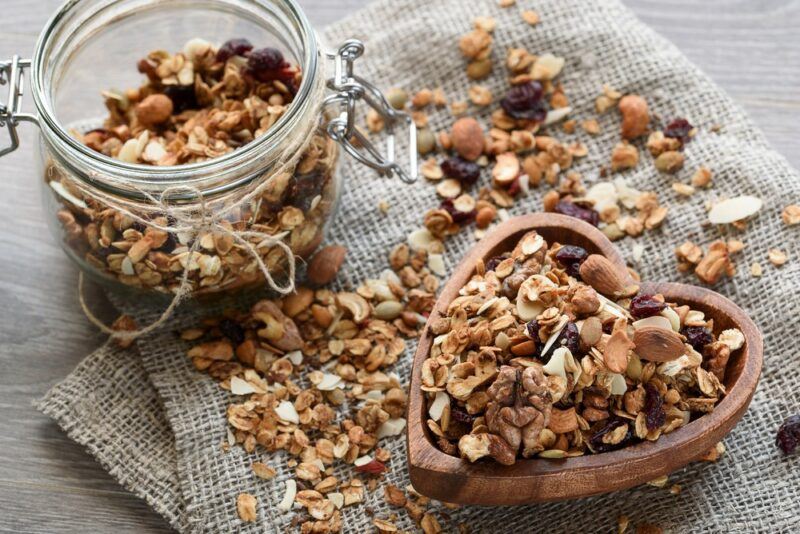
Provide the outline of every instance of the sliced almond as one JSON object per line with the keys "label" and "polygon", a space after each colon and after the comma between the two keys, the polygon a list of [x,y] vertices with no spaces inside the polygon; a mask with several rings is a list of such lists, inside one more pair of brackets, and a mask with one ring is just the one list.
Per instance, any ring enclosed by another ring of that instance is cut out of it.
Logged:
{"label": "sliced almond", "polygon": [[581,264],[580,273],[583,280],[597,291],[605,295],[619,298],[630,296],[638,292],[638,286],[634,284],[626,272],[621,271],[609,260],[603,256],[598,254],[592,254]]}
{"label": "sliced almond", "polygon": [[670,329],[661,328],[656,326],[642,326],[634,331],[633,341],[635,345],[638,356],[644,360],[659,362],[666,362],[676,360],[684,354],[685,350],[684,344],[679,334]]}
{"label": "sliced almond", "polygon": [[627,322],[624,320],[618,320],[615,324],[613,332],[607,342],[603,355],[604,363],[609,370],[615,373],[625,373],[628,365],[628,352],[636,346],[627,335]]}
{"label": "sliced almond", "polygon": [[750,217],[759,211],[763,204],[762,200],[753,196],[745,195],[724,200],[713,205],[708,214],[709,221],[713,224],[723,224],[735,222]]}

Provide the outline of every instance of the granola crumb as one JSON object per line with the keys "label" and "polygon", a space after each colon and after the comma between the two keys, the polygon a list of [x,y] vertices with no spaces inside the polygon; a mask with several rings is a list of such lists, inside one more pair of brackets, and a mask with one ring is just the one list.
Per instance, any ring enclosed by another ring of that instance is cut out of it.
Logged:
{"label": "granola crumb", "polygon": [[257,518],[257,498],[248,493],[242,493],[237,496],[236,505],[238,514],[241,520],[245,522],[254,522]]}
{"label": "granola crumb", "polygon": [[528,24],[532,26],[536,25],[540,22],[540,18],[537,12],[530,10],[526,10],[521,13],[522,19]]}
{"label": "granola crumb", "polygon": [[800,205],[788,205],[783,209],[781,216],[783,221],[785,225],[790,226],[796,225],[800,224]]}
{"label": "granola crumb", "polygon": [[763,274],[763,270],[761,264],[758,262],[753,262],[750,267],[750,272],[753,277],[761,277]]}
{"label": "granola crumb", "polygon": [[774,266],[778,267],[783,266],[787,262],[788,258],[787,254],[781,250],[776,248],[771,248],[768,252],[768,259]]}

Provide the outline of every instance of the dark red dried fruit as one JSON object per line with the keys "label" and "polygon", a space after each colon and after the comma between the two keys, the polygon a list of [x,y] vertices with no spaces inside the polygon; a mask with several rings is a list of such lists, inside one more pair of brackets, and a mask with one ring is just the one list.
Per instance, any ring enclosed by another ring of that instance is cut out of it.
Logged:
{"label": "dark red dried fruit", "polygon": [[476,213],[474,209],[469,212],[460,211],[456,209],[451,199],[446,199],[441,204],[440,208],[448,212],[451,216],[454,223],[462,225],[467,224],[471,222],[475,219]]}
{"label": "dark red dried fruit", "polygon": [[456,404],[452,404],[450,414],[451,420],[468,425],[471,429],[473,423],[475,419],[475,416],[471,415],[463,409],[463,408]]}
{"label": "dark red dried fruit", "polygon": [[538,343],[539,341],[539,325],[536,320],[532,320],[526,324],[526,330],[528,337],[534,340]]}
{"label": "dark red dried fruit", "polygon": [[535,81],[525,83],[513,86],[501,101],[501,106],[508,115],[516,119],[522,119],[539,121],[543,121],[547,115],[547,111],[544,105],[543,98],[543,89],[540,83]]}
{"label": "dark red dried fruit", "polygon": [[568,274],[576,278],[580,279],[580,266],[588,256],[588,252],[582,247],[571,245],[566,245],[557,250],[555,256],[556,260],[564,266]]}
{"label": "dark red dried fruit", "polygon": [[472,185],[476,183],[480,177],[480,166],[476,163],[457,156],[446,159],[442,164],[441,167],[445,175],[450,178],[458,180],[463,185]]}
{"label": "dark red dried fruit", "polygon": [[660,314],[662,310],[666,308],[666,304],[665,303],[655,299],[652,295],[638,295],[630,301],[629,311],[635,319],[642,319]]}
{"label": "dark red dried fruit", "polygon": [[[633,433],[631,427],[624,418],[616,416],[611,416],[610,418],[600,423],[600,427],[592,436],[589,441],[592,451],[599,453],[606,452],[618,449],[623,447],[633,440]],[[618,444],[607,444],[602,441],[602,437],[624,425],[627,427],[627,432],[623,439]]]}
{"label": "dark red dried fruit", "polygon": [[164,92],[171,100],[173,104],[173,113],[178,114],[189,109],[197,109],[199,106],[196,97],[194,85],[170,85],[165,88]]}
{"label": "dark red dried fruit", "polygon": [[644,387],[646,393],[645,402],[645,407],[646,425],[649,430],[655,430],[661,427],[666,422],[666,415],[663,404],[663,398],[656,386],[651,383],[647,383]]}
{"label": "dark red dried fruit", "polygon": [[306,211],[310,209],[311,204],[318,195],[320,195],[325,184],[325,175],[318,173],[313,173],[305,175],[296,176],[288,188],[288,192],[287,203]]}
{"label": "dark red dried fruit", "polygon": [[687,342],[698,352],[702,354],[704,347],[713,341],[713,334],[708,328],[700,326],[686,326],[681,329],[681,334],[687,338]]}
{"label": "dark red dried fruit", "polygon": [[787,418],[778,430],[776,440],[776,445],[781,449],[784,454],[793,454],[797,449],[800,444],[800,415],[795,415]]}
{"label": "dark red dried fruit", "polygon": [[284,66],[284,58],[282,53],[277,49],[269,47],[253,50],[248,57],[248,66],[256,75],[260,75],[269,71],[276,71],[280,69]]}
{"label": "dark red dried fruit", "polygon": [[590,208],[579,206],[571,202],[564,200],[558,202],[555,208],[555,212],[577,218],[595,226],[599,225],[599,216],[598,212]]}
{"label": "dark red dried fruit", "polygon": [[382,462],[373,459],[373,460],[363,465],[356,466],[356,471],[364,473],[373,474],[378,474],[382,473],[386,470],[386,466]]}
{"label": "dark red dried fruit", "polygon": [[494,271],[499,264],[506,258],[502,256],[496,256],[491,258],[486,262],[485,269],[487,272]]}
{"label": "dark red dried fruit", "polygon": [[[580,344],[580,340],[579,331],[575,323],[569,321],[563,329],[562,329],[555,342],[551,344],[547,351],[541,354],[540,359],[546,364],[550,359],[557,348],[564,347],[568,348],[574,356],[578,355]],[[537,326],[537,340],[538,338],[538,324]]]}
{"label": "dark red dried fruit", "polygon": [[243,328],[234,320],[226,318],[221,321],[218,326],[221,333],[231,341],[235,345],[241,344],[245,339],[245,333]]}
{"label": "dark red dried fruit", "polygon": [[222,62],[227,61],[230,57],[237,56],[245,56],[253,49],[253,45],[246,39],[242,38],[236,38],[227,41],[220,47],[217,53],[216,60]]}
{"label": "dark red dried fruit", "polygon": [[686,118],[677,118],[672,121],[664,128],[663,132],[666,137],[675,138],[680,140],[682,144],[686,144],[691,140],[690,133],[693,127]]}

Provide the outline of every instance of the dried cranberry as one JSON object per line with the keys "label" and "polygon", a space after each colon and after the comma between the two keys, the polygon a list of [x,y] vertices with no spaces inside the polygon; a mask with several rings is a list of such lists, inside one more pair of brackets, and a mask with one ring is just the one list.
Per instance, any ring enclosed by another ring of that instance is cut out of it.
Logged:
{"label": "dried cranberry", "polygon": [[451,420],[468,425],[471,428],[474,421],[475,417],[464,410],[463,408],[456,404],[452,404],[450,414]]}
{"label": "dried cranberry", "polygon": [[664,309],[666,308],[666,304],[657,300],[651,295],[638,295],[630,301],[629,311],[635,319],[641,319],[657,315]]}
{"label": "dried cranberry", "polygon": [[194,109],[198,108],[198,104],[195,92],[194,85],[170,85],[165,88],[164,93],[172,100],[173,106],[173,113],[177,114],[189,109]]}
{"label": "dried cranberry", "polygon": [[282,53],[277,49],[269,47],[265,47],[251,52],[248,58],[248,66],[256,73],[261,73],[265,71],[274,71],[282,68],[284,64],[284,58]]}
{"label": "dried cranberry", "polygon": [[[621,448],[628,444],[633,438],[633,433],[631,427],[624,418],[613,416],[601,423],[598,430],[593,434],[589,441],[593,451],[599,453],[606,452]],[[613,431],[622,426],[627,425],[627,433],[619,443],[615,444],[610,444],[604,443],[602,438]]]}
{"label": "dried cranberry", "polygon": [[573,355],[577,355],[579,351],[580,341],[579,331],[574,322],[568,322],[564,328],[561,331],[555,341],[546,352],[541,354],[540,358],[545,364],[549,361],[556,349],[562,347],[566,347]]}
{"label": "dried cranberry", "polygon": [[599,222],[599,216],[598,212],[590,208],[579,206],[571,202],[564,200],[558,202],[555,208],[555,212],[577,218],[594,226],[597,226]]}
{"label": "dried cranberry", "polygon": [[661,427],[666,422],[666,415],[663,404],[663,398],[656,386],[651,383],[647,383],[644,387],[646,392],[645,403],[645,407],[646,425],[649,430],[655,430]]}
{"label": "dried cranberry", "polygon": [[688,143],[691,139],[689,134],[693,128],[693,127],[686,118],[677,118],[672,121],[664,128],[663,132],[666,137],[675,138],[680,140],[682,144]]}
{"label": "dried cranberry", "polygon": [[218,326],[222,334],[230,340],[235,345],[241,344],[245,339],[245,334],[243,328],[235,321],[227,318],[220,321]]}
{"label": "dried cranberry", "polygon": [[442,202],[440,207],[449,213],[455,223],[460,225],[467,224],[473,221],[476,215],[476,211],[474,209],[469,212],[466,212],[456,209],[451,199],[447,199]]}
{"label": "dried cranberry", "polygon": [[157,250],[168,254],[172,252],[177,246],[177,241],[174,234],[170,232],[171,233],[167,233],[167,237],[163,244]]}
{"label": "dried cranberry", "polygon": [[680,331],[687,339],[687,341],[697,352],[702,353],[704,347],[713,341],[713,337],[712,333],[708,328],[700,326],[686,326]]}
{"label": "dried cranberry", "polygon": [[237,56],[244,56],[253,49],[253,45],[246,39],[242,38],[236,38],[227,41],[220,47],[217,53],[216,60],[222,62],[227,61],[230,57]]}
{"label": "dried cranberry", "polygon": [[582,247],[571,245],[566,245],[557,250],[555,256],[556,260],[566,268],[567,273],[574,277],[579,278],[580,276],[580,266],[588,256],[588,252]]}
{"label": "dried cranberry", "polygon": [[776,445],[781,449],[784,454],[791,454],[795,452],[800,442],[800,415],[795,415],[787,418],[778,430],[776,440]]}
{"label": "dried cranberry", "polygon": [[522,119],[540,121],[544,120],[547,113],[542,99],[543,91],[541,84],[535,81],[532,81],[527,83],[516,85],[509,90],[501,101],[501,106],[508,115],[516,119]]}
{"label": "dried cranberry", "polygon": [[447,159],[442,163],[441,168],[446,176],[457,180],[463,185],[472,185],[476,183],[480,176],[480,166],[476,163],[456,156]]}

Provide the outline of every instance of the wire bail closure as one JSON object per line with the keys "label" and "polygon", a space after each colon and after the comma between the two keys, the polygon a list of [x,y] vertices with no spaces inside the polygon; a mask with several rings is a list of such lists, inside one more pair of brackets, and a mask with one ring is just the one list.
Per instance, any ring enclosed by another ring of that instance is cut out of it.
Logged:
{"label": "wire bail closure", "polygon": [[[325,53],[334,62],[334,75],[326,81],[328,88],[336,92],[325,99],[324,106],[325,110],[333,109],[339,114],[327,123],[327,134],[342,146],[346,152],[358,161],[376,170],[383,176],[398,176],[404,183],[414,183],[418,177],[418,171],[416,137],[416,127],[410,115],[392,107],[381,92],[376,87],[353,72],[354,61],[364,53],[364,44],[358,39],[348,39],[334,52]],[[387,133],[385,157],[376,147],[355,125],[356,111],[356,103],[362,99],[383,118]],[[397,124],[404,125],[409,129],[408,168],[402,166],[396,162],[396,148],[394,128]]]}
{"label": "wire bail closure", "polygon": [[0,128],[6,127],[9,133],[10,145],[6,147],[0,148],[0,157],[15,151],[19,146],[19,139],[17,131],[18,124],[22,121],[31,122],[38,125],[38,119],[33,115],[22,112],[22,97],[24,89],[24,70],[31,67],[31,60],[22,60],[18,55],[14,55],[10,61],[0,62],[0,85],[9,84],[8,96],[5,103],[0,102]]}

